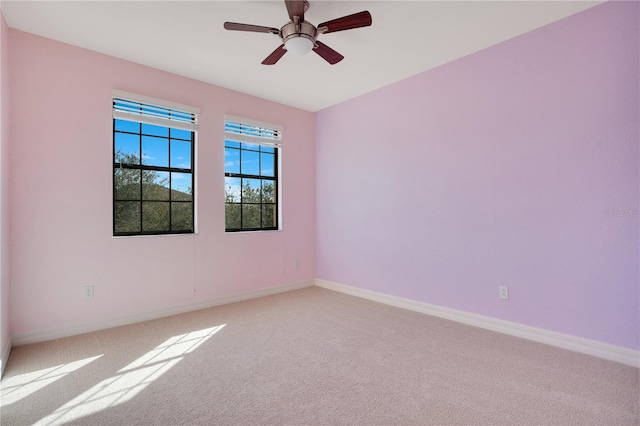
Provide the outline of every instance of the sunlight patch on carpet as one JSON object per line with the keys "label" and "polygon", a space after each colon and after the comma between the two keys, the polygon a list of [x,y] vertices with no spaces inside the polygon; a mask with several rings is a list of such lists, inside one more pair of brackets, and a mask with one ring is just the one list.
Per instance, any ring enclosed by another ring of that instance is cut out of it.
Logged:
{"label": "sunlight patch on carpet", "polygon": [[120,370],[114,375],[102,381],[58,409],[50,415],[40,420],[37,424],[48,425],[54,423],[58,424],[69,422],[131,400],[140,392],[182,360],[184,356],[192,352],[224,327],[226,323],[218,326],[174,336]]}
{"label": "sunlight patch on carpet", "polygon": [[7,405],[13,403],[34,393],[54,382],[83,367],[102,356],[102,355],[91,357],[72,362],[30,372],[13,376],[8,378],[2,382],[2,405]]}

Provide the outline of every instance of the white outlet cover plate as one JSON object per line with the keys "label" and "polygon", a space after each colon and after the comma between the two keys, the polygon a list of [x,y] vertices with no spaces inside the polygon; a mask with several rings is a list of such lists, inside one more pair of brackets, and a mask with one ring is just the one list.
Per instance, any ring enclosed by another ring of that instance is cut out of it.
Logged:
{"label": "white outlet cover plate", "polygon": [[499,286],[499,298],[502,299],[508,300],[509,298],[509,290],[507,286]]}

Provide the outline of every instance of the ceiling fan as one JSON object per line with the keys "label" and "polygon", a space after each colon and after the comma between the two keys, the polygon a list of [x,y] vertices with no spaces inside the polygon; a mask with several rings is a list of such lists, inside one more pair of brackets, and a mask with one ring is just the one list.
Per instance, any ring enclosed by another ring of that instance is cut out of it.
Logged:
{"label": "ceiling fan", "polygon": [[364,11],[325,22],[321,23],[316,27],[304,19],[304,13],[309,9],[309,2],[305,0],[285,0],[286,6],[290,20],[280,29],[255,25],[230,22],[224,22],[224,28],[228,30],[269,33],[277,35],[282,39],[282,44],[261,63],[267,65],[273,65],[287,52],[297,55],[303,55],[312,50],[332,65],[341,61],[345,57],[316,39],[319,35],[329,33],[369,26],[373,23],[369,11]]}

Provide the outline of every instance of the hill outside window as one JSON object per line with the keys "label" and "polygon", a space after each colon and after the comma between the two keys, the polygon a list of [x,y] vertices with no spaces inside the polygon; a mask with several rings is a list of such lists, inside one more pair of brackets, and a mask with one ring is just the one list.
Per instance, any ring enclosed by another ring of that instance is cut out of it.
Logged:
{"label": "hill outside window", "polygon": [[276,230],[280,229],[279,160],[281,146],[282,126],[231,116],[225,116],[225,232]]}
{"label": "hill outside window", "polygon": [[114,90],[113,95],[113,236],[179,234],[194,233],[194,149],[199,109],[170,102]]}

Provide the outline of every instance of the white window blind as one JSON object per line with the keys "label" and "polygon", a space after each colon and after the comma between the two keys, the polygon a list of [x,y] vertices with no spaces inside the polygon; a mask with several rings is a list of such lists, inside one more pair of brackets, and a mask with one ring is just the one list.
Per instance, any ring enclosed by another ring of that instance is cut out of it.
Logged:
{"label": "white window blind", "polygon": [[227,115],[225,117],[225,138],[228,140],[256,144],[270,145],[280,147],[281,145],[283,126],[272,124],[244,118]]}
{"label": "white window blind", "polygon": [[113,90],[113,118],[137,122],[168,127],[191,131],[197,131],[199,109],[185,105],[121,91]]}

